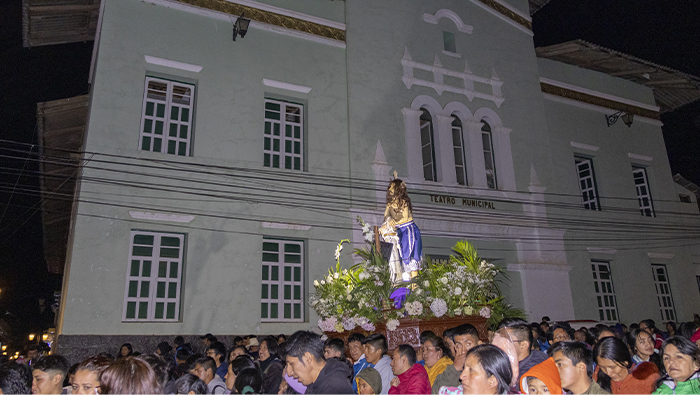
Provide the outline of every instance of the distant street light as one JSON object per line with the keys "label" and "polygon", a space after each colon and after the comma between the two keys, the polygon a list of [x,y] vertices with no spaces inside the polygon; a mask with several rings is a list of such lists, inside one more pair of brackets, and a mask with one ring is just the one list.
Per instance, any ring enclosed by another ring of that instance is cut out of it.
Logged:
{"label": "distant street light", "polygon": [[35,334],[30,334],[29,336],[29,340],[32,341],[35,339]]}

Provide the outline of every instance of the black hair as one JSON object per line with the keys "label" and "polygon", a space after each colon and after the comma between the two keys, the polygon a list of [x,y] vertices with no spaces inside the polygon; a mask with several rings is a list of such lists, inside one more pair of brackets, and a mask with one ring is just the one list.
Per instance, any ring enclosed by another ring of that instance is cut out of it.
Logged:
{"label": "black hair", "polygon": [[207,348],[207,350],[212,350],[214,351],[216,356],[219,356],[221,361],[225,361],[226,357],[226,347],[223,343],[216,341],[217,342],[210,343],[210,344]]}
{"label": "black hair", "polygon": [[268,351],[271,356],[276,355],[279,353],[279,344],[277,340],[274,336],[268,336],[259,341],[262,346],[263,341],[267,344]]}
{"label": "black hair", "polygon": [[510,360],[503,350],[493,345],[487,344],[479,345],[473,348],[467,353],[467,357],[473,355],[478,359],[480,364],[484,370],[487,378],[493,376],[497,379],[498,385],[496,393],[502,394],[508,392],[510,387],[510,383],[513,377],[513,372],[510,364]]}
{"label": "black hair", "polygon": [[27,351],[36,351],[41,349],[39,345],[37,344],[31,344],[27,346]]}
{"label": "black hair", "polygon": [[31,365],[34,370],[40,370],[46,372],[53,371],[62,375],[64,379],[70,367],[67,361],[63,356],[59,355],[48,355],[41,357],[35,364]]}
{"label": "black hair", "polygon": [[239,336],[235,336],[233,339],[233,344],[235,347],[239,343],[244,341],[243,337]]}
{"label": "black hair", "polygon": [[477,329],[471,324],[465,323],[453,328],[452,327],[451,339],[455,342],[454,337],[459,336],[470,335],[479,340],[479,334]]}
{"label": "black hair", "polygon": [[366,336],[360,333],[351,333],[348,338],[347,341],[348,346],[351,342],[358,341],[361,343],[362,343]]}
{"label": "black hair", "polygon": [[652,319],[647,319],[640,321],[640,327],[641,325],[642,324],[646,324],[649,329],[654,330],[656,329],[655,321]]}
{"label": "black hair", "polygon": [[569,337],[570,341],[574,339],[574,331],[568,323],[564,322],[557,322],[550,326],[548,331],[547,332],[547,339],[553,341],[554,343],[554,331],[558,329],[561,329],[565,331]]}
{"label": "black hair", "polygon": [[277,338],[278,342],[281,337],[285,342],[287,340],[287,336],[283,334],[281,334],[277,336]]}
{"label": "black hair", "polygon": [[3,394],[31,394],[32,380],[32,374],[28,365],[24,364],[19,364],[12,362],[7,362],[0,366],[0,388]]}
{"label": "black hair", "polygon": [[248,353],[247,348],[243,345],[235,345],[230,349],[228,350],[227,357],[228,362],[232,361],[230,359],[231,353],[237,349],[241,349],[243,350],[243,354],[241,355],[248,355]]}
{"label": "black hair", "polygon": [[426,342],[430,341],[436,349],[440,349],[442,352],[443,356],[446,356],[450,358],[453,358],[450,350],[445,343],[442,338],[435,335],[432,335],[427,337],[422,344]]}
{"label": "black hair", "polygon": [[340,352],[341,356],[345,356],[345,345],[342,339],[336,338],[329,338],[325,341],[324,346],[324,350],[327,348],[331,349],[335,351]]}
{"label": "black hair", "polygon": [[175,381],[175,385],[177,390],[177,394],[188,394],[193,391],[196,394],[208,394],[208,389],[206,383],[197,376],[191,373],[186,373]]}
{"label": "black hair", "polygon": [[161,388],[165,388],[165,386],[168,382],[170,378],[169,368],[167,364],[162,357],[158,355],[153,353],[141,355],[142,359],[150,365],[154,372]]}
{"label": "black hair", "polygon": [[429,336],[436,336],[436,335],[433,331],[429,330],[428,330],[421,332],[419,335],[419,341],[421,345],[422,345]]}
{"label": "black hair", "polygon": [[212,370],[213,374],[215,374],[217,369],[214,359],[208,356],[204,356],[206,357],[201,357],[197,359],[189,366],[194,367],[198,366],[199,365],[206,370]]}
{"label": "black hair", "polygon": [[262,377],[260,373],[257,369],[245,369],[237,375],[234,384],[234,388],[238,394],[245,394],[250,393],[257,394],[261,392],[262,386]]}
{"label": "black hair", "polygon": [[412,346],[406,344],[402,344],[397,347],[397,350],[401,356],[405,356],[407,358],[409,365],[409,367],[414,365],[415,364],[417,360],[417,356],[415,351]]}
{"label": "black hair", "polygon": [[324,344],[319,335],[313,332],[307,331],[296,331],[285,343],[285,352],[287,356],[298,358],[303,363],[302,357],[308,352],[312,355],[317,362],[320,362],[324,360],[323,351],[323,346]]}
{"label": "black hair", "polygon": [[[664,352],[668,345],[672,345],[677,348],[679,352],[690,357],[692,361],[700,365],[700,350],[696,344],[683,337],[675,336],[664,341],[659,351],[660,358],[663,360]],[[691,390],[690,393],[700,394],[700,385],[697,380],[687,380]],[[656,388],[660,387],[663,382],[671,379],[666,372],[656,383]],[[695,391],[691,389],[695,387]]]}
{"label": "black hair", "polygon": [[71,366],[70,366],[69,370],[68,370],[66,375],[68,376],[73,375],[76,373],[77,369],[80,364],[81,363],[76,363]]}
{"label": "black hair", "polygon": [[594,370],[593,352],[583,343],[574,341],[567,342],[561,342],[549,349],[553,351],[548,355],[553,356],[555,352],[560,352],[567,358],[571,360],[573,366],[575,366],[579,363],[584,363],[588,377],[591,378]]}
{"label": "black hair", "polygon": [[177,360],[186,361],[192,354],[190,350],[183,348],[181,348],[176,352],[175,356]]}
{"label": "black hair", "polygon": [[668,326],[670,325],[675,334],[676,330],[677,332],[677,327],[676,323],[672,321],[668,321],[666,324],[666,326]]}
{"label": "black hair", "polygon": [[542,319],[543,322],[547,322],[551,320],[550,319],[549,316],[543,316]]}
{"label": "black hair", "polygon": [[698,326],[693,322],[689,322],[685,322],[681,324],[680,325],[677,331],[676,336],[680,336],[684,337],[689,340],[691,339],[694,334],[697,330]]}
{"label": "black hair", "polygon": [[509,318],[505,318],[499,322],[498,329],[508,328],[504,330],[510,329],[517,338],[517,340],[523,341],[527,341],[530,349],[534,341],[534,337],[530,328],[526,321],[520,318],[514,317]]}
{"label": "black hair", "polygon": [[176,336],[173,341],[173,342],[176,346],[176,348],[184,344],[185,343],[184,338],[183,336]]}
{"label": "black hair", "polygon": [[[593,351],[594,359],[603,358],[608,359],[628,369],[631,368],[633,363],[630,352],[626,344],[621,340],[615,337],[607,337],[597,343]],[[600,369],[597,376],[597,383],[605,390],[611,393],[611,378]]]}
{"label": "black hair", "polygon": [[[382,355],[388,353],[388,345],[386,337],[380,333],[373,333],[366,337],[362,342],[363,345],[368,344],[372,346],[373,348],[382,350]],[[435,337],[438,339],[442,342],[442,339]]]}
{"label": "black hair", "polygon": [[[638,328],[633,330],[628,338],[628,346],[632,354],[637,354],[638,350],[636,345],[638,336],[643,333],[647,334],[650,338],[652,343],[652,347],[656,348],[655,347],[655,340],[653,334],[650,334],[647,330],[643,330]],[[648,360],[656,365],[660,372],[664,372],[664,368],[661,357],[656,352],[652,352]]]}
{"label": "black hair", "polygon": [[245,369],[257,369],[255,362],[253,362],[252,358],[247,355],[240,355],[230,362],[231,371],[237,376]]}
{"label": "black hair", "polygon": [[448,328],[443,331],[442,336],[443,340],[450,339],[448,340],[454,341],[452,333],[453,335],[454,328]]}

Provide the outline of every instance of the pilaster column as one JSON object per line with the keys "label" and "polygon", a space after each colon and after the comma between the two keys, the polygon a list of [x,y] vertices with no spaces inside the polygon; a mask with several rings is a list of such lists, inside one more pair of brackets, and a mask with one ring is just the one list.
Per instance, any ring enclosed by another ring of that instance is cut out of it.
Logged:
{"label": "pilaster column", "polygon": [[423,180],[422,157],[420,134],[420,116],[422,111],[410,108],[402,108],[402,112],[404,119],[408,175],[408,180],[415,182],[419,182]]}
{"label": "pilaster column", "polygon": [[488,188],[485,169],[485,165],[481,130],[482,126],[481,122],[468,121],[464,122],[465,141],[469,141],[469,147],[468,170],[471,169],[468,173],[470,185],[471,186],[479,188]]}
{"label": "pilaster column", "polygon": [[453,117],[440,114],[436,115],[437,121],[437,129],[435,133],[436,143],[436,159],[439,169],[438,174],[441,177],[437,180],[447,185],[457,185],[454,153],[452,135],[452,127]]}

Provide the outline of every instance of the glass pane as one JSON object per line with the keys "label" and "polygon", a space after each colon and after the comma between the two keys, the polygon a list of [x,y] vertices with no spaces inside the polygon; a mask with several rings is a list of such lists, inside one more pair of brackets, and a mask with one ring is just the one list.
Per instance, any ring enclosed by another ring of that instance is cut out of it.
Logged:
{"label": "glass pane", "polygon": [[170,119],[173,120],[178,120],[179,112],[179,107],[175,106],[172,106],[171,109],[171,114]]}
{"label": "glass pane", "polygon": [[169,303],[168,302],[167,307],[166,319],[175,319],[175,303]]}
{"label": "glass pane", "polygon": [[280,136],[280,124],[276,123],[275,122],[273,129],[273,134],[276,136]]}
{"label": "glass pane", "polygon": [[301,154],[300,146],[300,142],[296,141],[295,143],[294,141],[294,154],[299,155]]}
{"label": "glass pane", "polygon": [[266,167],[270,167],[270,154],[266,153],[264,155],[264,166]]}
{"label": "glass pane", "polygon": [[128,297],[136,297],[137,295],[138,282],[136,281],[131,281],[129,282]]}
{"label": "glass pane", "polygon": [[266,284],[262,284],[262,286],[261,290],[262,290],[261,294],[261,298],[263,299],[267,299],[268,297],[268,285]]}
{"label": "glass pane", "polygon": [[266,303],[261,303],[261,318],[268,318],[268,304]]}
{"label": "glass pane", "polygon": [[272,253],[264,252],[262,258],[263,262],[278,262],[279,257],[278,254],[274,253]]}
{"label": "glass pane", "polygon": [[162,139],[158,138],[154,138],[153,141],[153,152],[161,152],[162,148]]}
{"label": "glass pane", "polygon": [[145,114],[148,116],[152,116],[153,115],[154,107],[154,103],[149,101],[147,101],[146,104],[146,110]]}
{"label": "glass pane", "polygon": [[172,137],[177,137],[177,124],[173,124],[175,123],[171,124],[170,123],[169,130],[169,136]]}
{"label": "glass pane", "polygon": [[295,267],[294,270],[294,281],[301,281],[301,268],[297,267]]}
{"label": "glass pane", "polygon": [[161,247],[160,250],[160,257],[165,258],[179,258],[179,252],[180,252],[179,248],[167,248]]}
{"label": "glass pane", "polygon": [[444,50],[450,52],[456,52],[456,48],[455,37],[454,33],[451,32],[443,31],[443,36]]}
{"label": "glass pane", "polygon": [[163,246],[178,247],[180,246],[180,238],[174,237],[163,236],[162,238],[161,236],[161,245]]}
{"label": "glass pane", "polygon": [[165,296],[165,282],[158,282],[157,285],[157,292],[156,297],[159,298],[164,298]]}
{"label": "glass pane", "polygon": [[271,294],[270,298],[273,299],[278,299],[278,285],[271,285]]}
{"label": "glass pane", "polygon": [[278,270],[279,272],[279,267],[277,266],[272,266],[272,273],[271,277],[272,281],[278,281],[279,279],[279,275]]}
{"label": "glass pane", "polygon": [[127,305],[126,318],[131,319],[135,318],[135,316],[136,302],[128,302]]}
{"label": "glass pane", "polygon": [[291,317],[291,304],[289,303],[285,303],[284,306],[284,318],[286,319],[290,319]]}
{"label": "glass pane", "polygon": [[265,265],[263,265],[262,268],[262,280],[268,280],[269,278],[269,266]]}
{"label": "glass pane", "polygon": [[285,262],[288,263],[301,263],[301,255],[291,254],[285,254]]}
{"label": "glass pane", "polygon": [[169,277],[172,278],[178,278],[178,262],[171,262],[170,265],[170,270]]}
{"label": "glass pane", "polygon": [[267,111],[265,111],[265,118],[267,119],[276,120],[280,120],[280,114],[275,112]]}
{"label": "glass pane", "polygon": [[278,168],[280,167],[279,160],[279,155],[273,155],[272,167],[274,168]]}
{"label": "glass pane", "polygon": [[144,122],[144,132],[149,133],[152,131],[152,120],[148,119],[147,118]]}
{"label": "glass pane", "polygon": [[291,298],[291,285],[284,285],[284,300],[290,300]]}
{"label": "glass pane", "polygon": [[143,261],[142,272],[142,277],[150,277],[151,273],[151,261]]}
{"label": "glass pane", "polygon": [[191,88],[187,86],[175,85],[173,87],[173,92],[172,99],[173,103],[188,105],[190,104],[191,97],[192,95]]}
{"label": "glass pane", "polygon": [[296,139],[300,139],[301,137],[301,130],[300,126],[294,126],[294,138]]}
{"label": "glass pane", "polygon": [[188,126],[186,125],[180,125],[180,135],[179,137],[183,139],[186,139],[188,135]]}
{"label": "glass pane", "polygon": [[189,120],[189,109],[187,108],[183,108],[181,114],[181,118],[180,120],[184,122],[188,122]]}
{"label": "glass pane", "polygon": [[163,127],[164,123],[161,121],[156,121],[155,124],[155,134],[160,135],[164,134],[163,133]]}
{"label": "glass pane", "polygon": [[267,110],[278,111],[279,113],[280,109],[280,105],[279,103],[271,102],[267,101],[269,102],[265,102],[265,109]]}
{"label": "glass pane", "polygon": [[150,283],[149,281],[142,281],[141,284],[140,297],[145,298],[149,297],[149,293]]}
{"label": "glass pane", "polygon": [[160,263],[159,261],[158,277],[165,278],[167,275],[167,262],[165,262],[161,261]]}
{"label": "glass pane", "polygon": [[147,136],[143,136],[142,140],[141,149],[143,150],[150,151],[151,147],[150,145],[151,139],[151,138]]}
{"label": "glass pane", "polygon": [[294,288],[294,300],[298,300],[301,299],[301,287],[297,285],[295,285]]}
{"label": "glass pane", "polygon": [[157,304],[156,302],[155,317],[157,319],[162,319],[163,317],[164,307],[164,303],[162,302],[158,302]]}
{"label": "glass pane", "polygon": [[297,319],[301,319],[301,305],[297,303],[295,303],[294,306],[294,318]]}
{"label": "glass pane", "polygon": [[186,142],[179,142],[178,149],[178,155],[181,156],[187,156],[187,146]]}
{"label": "glass pane", "polygon": [[279,245],[278,243],[270,242],[263,242],[263,251],[279,252]]}
{"label": "glass pane", "polygon": [[288,266],[284,267],[284,281],[288,282],[291,281],[291,276],[292,268]]}
{"label": "glass pane", "polygon": [[171,140],[169,141],[168,142],[168,154],[175,154],[176,148],[176,141],[172,140]]}
{"label": "glass pane", "polygon": [[285,136],[288,137],[292,137],[292,126],[288,124],[285,127]]}
{"label": "glass pane", "polygon": [[284,249],[285,252],[292,253],[301,253],[301,245],[297,244],[285,244]]}
{"label": "glass pane", "polygon": [[139,302],[139,307],[138,318],[141,319],[146,319],[148,315],[148,302]]}
{"label": "glass pane", "polygon": [[273,142],[273,151],[275,152],[279,152],[280,150],[280,140],[278,139],[274,139]]}
{"label": "glass pane", "polygon": [[296,157],[294,159],[294,169],[297,170],[301,170],[300,162],[300,158]]}
{"label": "glass pane", "polygon": [[292,153],[292,141],[290,140],[286,140],[285,143],[285,153]]}
{"label": "glass pane", "polygon": [[269,135],[271,134],[272,127],[270,122],[265,122],[265,125],[264,134]]}
{"label": "glass pane", "polygon": [[136,277],[139,275],[140,261],[136,260],[132,260],[131,265],[130,276]]}
{"label": "glass pane", "polygon": [[175,297],[176,299],[177,287],[177,283],[175,282],[170,282],[168,285],[168,298],[174,299]]}
{"label": "glass pane", "polygon": [[274,319],[278,318],[278,303],[271,303],[270,318]]}
{"label": "glass pane", "polygon": [[271,148],[271,139],[269,137],[265,137],[264,140],[264,150],[270,150]]}
{"label": "glass pane", "polygon": [[134,246],[133,248],[132,255],[137,256],[151,256],[152,254],[152,247],[138,246]]}
{"label": "glass pane", "polygon": [[160,103],[158,103],[156,109],[156,116],[159,118],[164,118],[165,114],[165,105]]}

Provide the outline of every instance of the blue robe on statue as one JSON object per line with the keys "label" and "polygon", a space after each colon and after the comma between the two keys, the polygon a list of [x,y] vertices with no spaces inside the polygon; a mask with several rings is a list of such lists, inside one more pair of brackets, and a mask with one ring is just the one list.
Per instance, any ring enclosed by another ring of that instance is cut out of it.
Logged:
{"label": "blue robe on statue", "polygon": [[403,224],[397,225],[395,227],[399,241],[399,252],[403,267],[404,272],[410,273],[412,271],[417,271],[421,269],[422,253],[422,243],[420,231],[413,221],[410,221]]}

